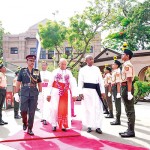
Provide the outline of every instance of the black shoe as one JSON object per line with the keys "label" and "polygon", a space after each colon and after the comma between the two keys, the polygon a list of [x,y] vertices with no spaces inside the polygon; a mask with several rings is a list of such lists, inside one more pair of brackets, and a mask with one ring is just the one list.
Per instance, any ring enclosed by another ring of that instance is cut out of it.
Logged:
{"label": "black shoe", "polygon": [[97,133],[102,134],[102,132],[100,128],[97,128],[96,131]]}
{"label": "black shoe", "polygon": [[105,116],[105,118],[114,118],[113,114],[107,114],[109,115]]}
{"label": "black shoe", "polygon": [[62,128],[62,131],[66,132],[67,131],[66,128]]}
{"label": "black shoe", "polygon": [[92,130],[89,126],[87,130],[88,133],[92,132]]}
{"label": "black shoe", "polygon": [[28,129],[27,134],[32,135],[33,137],[34,133],[32,131],[32,129]]}
{"label": "black shoe", "polygon": [[43,120],[43,124],[46,125],[47,125],[47,121],[45,120]]}
{"label": "black shoe", "polygon": [[17,119],[21,119],[21,116],[17,115],[13,118]]}
{"label": "black shoe", "polygon": [[5,124],[1,121],[0,120],[0,125],[4,125]]}
{"label": "black shoe", "polygon": [[52,131],[56,131],[56,126],[54,127],[52,127]]}
{"label": "black shoe", "polygon": [[1,121],[3,124],[4,122],[4,125],[9,123],[7,122],[6,122],[2,120]]}
{"label": "black shoe", "polygon": [[40,109],[38,108],[36,108],[36,111],[40,111]]}
{"label": "black shoe", "polygon": [[119,132],[119,135],[123,134],[127,132],[128,132],[128,128],[127,130],[123,132]]}
{"label": "black shoe", "polygon": [[23,124],[23,130],[25,131],[27,129],[27,125],[25,124]]}
{"label": "black shoe", "polygon": [[135,137],[135,132],[133,131],[127,131],[129,132],[125,132],[121,134],[119,135],[124,138]]}
{"label": "black shoe", "polygon": [[41,119],[41,122],[45,121],[43,120],[45,119]]}
{"label": "black shoe", "polygon": [[112,125],[121,125],[120,121],[114,121],[109,123]]}
{"label": "black shoe", "polygon": [[109,112],[108,111],[104,111],[103,114],[109,114]]}

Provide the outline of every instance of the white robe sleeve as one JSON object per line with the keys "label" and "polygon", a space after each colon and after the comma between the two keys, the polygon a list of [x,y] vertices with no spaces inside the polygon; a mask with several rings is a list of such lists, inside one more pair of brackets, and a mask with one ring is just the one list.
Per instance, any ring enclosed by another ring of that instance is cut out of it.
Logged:
{"label": "white robe sleeve", "polygon": [[83,75],[83,69],[81,68],[79,72],[78,79],[78,90],[79,94],[83,94],[82,90],[83,88],[84,81],[83,78],[84,80]]}
{"label": "white robe sleeve", "polygon": [[102,77],[102,75],[99,68],[98,69],[98,78],[100,87],[101,93],[105,93],[104,80]]}
{"label": "white robe sleeve", "polygon": [[70,86],[73,98],[75,96],[78,96],[78,91],[76,78],[72,76],[71,80],[70,81]]}

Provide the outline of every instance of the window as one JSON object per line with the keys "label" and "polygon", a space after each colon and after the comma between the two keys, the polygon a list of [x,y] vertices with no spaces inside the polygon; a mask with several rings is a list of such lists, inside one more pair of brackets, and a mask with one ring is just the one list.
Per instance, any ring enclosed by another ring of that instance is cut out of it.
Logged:
{"label": "window", "polygon": [[49,50],[48,53],[48,59],[53,59],[54,54],[54,50]]}
{"label": "window", "polygon": [[65,53],[67,56],[71,55],[72,51],[72,47],[65,47]]}
{"label": "window", "polygon": [[46,59],[46,50],[45,49],[41,49],[40,55],[40,59]]}
{"label": "window", "polygon": [[11,47],[10,52],[12,54],[18,54],[18,48],[16,47]]}
{"label": "window", "polygon": [[93,53],[93,46],[91,46],[90,49],[90,53]]}
{"label": "window", "polygon": [[36,55],[36,48],[30,48],[30,55]]}

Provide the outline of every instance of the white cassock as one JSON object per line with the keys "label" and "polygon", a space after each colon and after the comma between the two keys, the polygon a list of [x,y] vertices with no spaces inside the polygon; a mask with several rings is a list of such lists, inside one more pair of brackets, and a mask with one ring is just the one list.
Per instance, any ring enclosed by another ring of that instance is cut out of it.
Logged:
{"label": "white cassock", "polygon": [[39,107],[41,111],[41,119],[46,120],[49,118],[50,109],[50,105],[48,101],[47,102],[47,97],[49,94],[50,88],[49,81],[50,81],[52,77],[52,73],[51,72],[46,70],[47,71],[40,71],[41,78],[42,82],[42,91],[41,98],[40,96],[38,101],[39,103],[38,109]]}
{"label": "white cassock", "polygon": [[81,68],[79,72],[78,82],[78,86],[79,94],[83,94],[84,96],[84,100],[82,100],[83,112],[83,118],[82,122],[85,127],[90,127],[93,129],[100,128],[102,127],[103,111],[103,105],[95,89],[89,88],[85,88],[83,87],[84,83],[90,83],[95,84],[99,83],[101,91],[101,93],[105,93],[104,82],[99,68],[95,66],[86,66],[82,68]]}
{"label": "white cassock", "polygon": [[60,68],[56,69],[52,72],[52,80],[50,82],[50,86],[52,87],[50,93],[51,98],[50,103],[51,110],[50,117],[50,122],[52,125],[53,126],[57,126],[58,124],[58,108],[60,95],[59,94],[59,89],[55,87],[53,87],[54,80],[56,83],[56,77],[59,73],[62,77],[63,78],[59,80],[60,83],[64,83],[66,82],[65,80],[65,76],[68,75],[69,77],[69,82],[68,99],[68,126],[71,127],[71,94],[72,92],[72,97],[75,96],[79,96],[76,94],[78,94],[77,90],[77,86],[72,74],[71,71],[70,71],[66,69],[67,70],[62,70]]}

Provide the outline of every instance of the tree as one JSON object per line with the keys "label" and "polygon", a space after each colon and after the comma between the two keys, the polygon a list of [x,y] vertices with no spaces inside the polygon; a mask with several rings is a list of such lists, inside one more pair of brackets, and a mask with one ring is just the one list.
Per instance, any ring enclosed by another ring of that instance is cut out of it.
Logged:
{"label": "tree", "polygon": [[2,59],[3,54],[2,43],[4,31],[4,28],[2,26],[2,22],[0,20],[0,59]]}
{"label": "tree", "polygon": [[95,36],[98,32],[102,32],[105,28],[104,28],[107,21],[111,19],[113,10],[112,7],[113,7],[111,4],[113,0],[94,0],[94,2],[90,2],[90,6],[85,8],[85,9],[82,14],[77,14],[74,16],[70,18],[70,23],[69,34],[68,38],[71,45],[78,53],[78,55],[72,58],[71,58],[70,62],[71,62],[75,59],[77,59],[77,61],[72,65],[72,69],[73,68],[80,63],[86,52],[89,52],[90,47],[90,43]]}
{"label": "tree", "polygon": [[[60,53],[62,49],[62,47],[61,47],[66,38],[66,35],[67,31],[66,27],[65,27],[63,22],[59,22],[59,23],[55,21],[54,22],[49,20],[45,25],[40,24],[39,27],[39,34],[41,39],[41,43],[43,48],[49,50],[56,50],[58,54],[57,56],[58,56],[57,60],[59,61],[60,55]],[[54,59],[56,59],[55,57]]]}
{"label": "tree", "polygon": [[125,41],[127,42],[129,47],[131,50],[148,49],[150,48],[150,1],[148,0],[147,0],[142,3],[138,3],[137,1],[126,0],[120,0],[120,3],[116,4],[118,6],[116,10],[116,19],[108,23],[109,27],[113,30],[112,31],[105,40],[104,43],[104,45],[111,48],[116,49],[120,46],[119,45]]}

